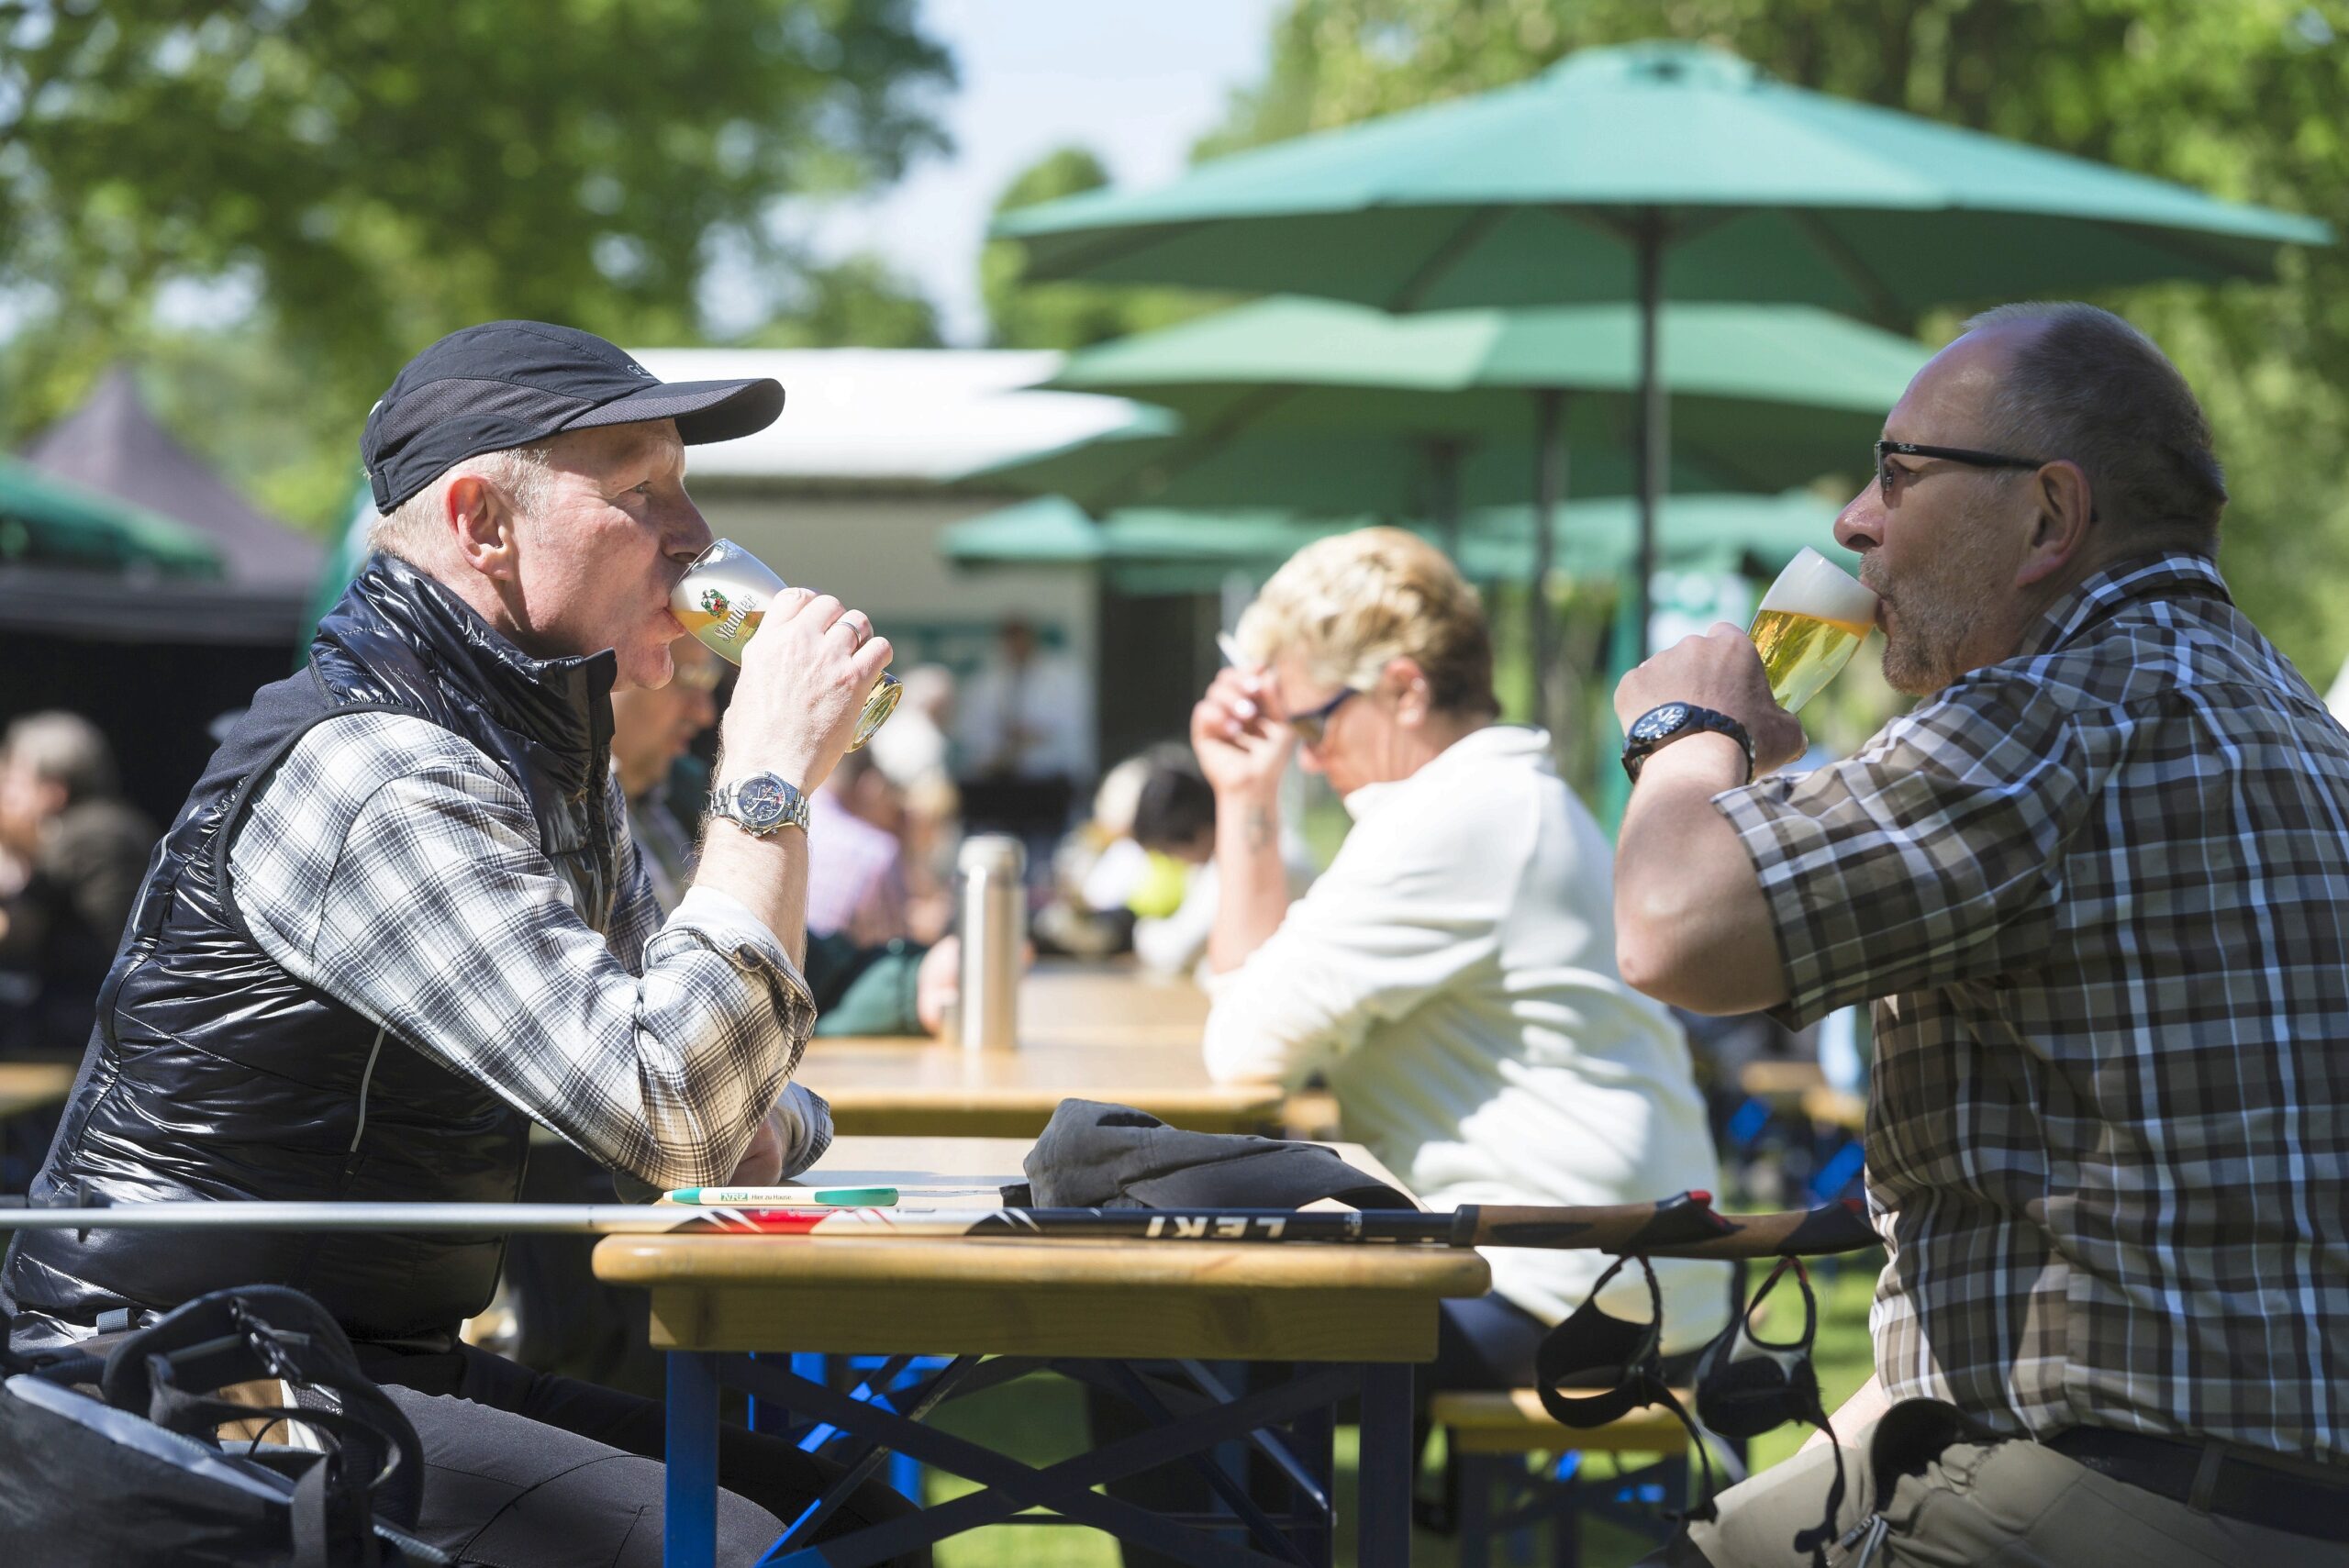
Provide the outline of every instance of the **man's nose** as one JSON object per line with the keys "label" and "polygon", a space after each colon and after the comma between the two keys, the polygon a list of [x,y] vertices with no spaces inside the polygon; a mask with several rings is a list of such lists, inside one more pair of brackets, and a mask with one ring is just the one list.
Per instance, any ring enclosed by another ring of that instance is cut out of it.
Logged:
{"label": "man's nose", "polygon": [[1879,484],[1872,481],[1839,513],[1833,527],[1833,538],[1845,549],[1859,552],[1881,543],[1884,521],[1884,510]]}
{"label": "man's nose", "polygon": [[672,515],[664,519],[664,551],[686,560],[696,557],[713,542],[715,536],[703,516],[690,499],[681,495],[674,503]]}

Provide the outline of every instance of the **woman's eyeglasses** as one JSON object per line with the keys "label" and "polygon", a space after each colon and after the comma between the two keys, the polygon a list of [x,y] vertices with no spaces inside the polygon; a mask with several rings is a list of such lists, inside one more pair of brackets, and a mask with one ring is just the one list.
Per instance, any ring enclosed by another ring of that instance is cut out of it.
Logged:
{"label": "woman's eyeglasses", "polygon": [[1284,721],[1307,746],[1318,749],[1324,743],[1329,720],[1346,701],[1358,694],[1353,687],[1342,687],[1330,699],[1308,712],[1286,717]]}

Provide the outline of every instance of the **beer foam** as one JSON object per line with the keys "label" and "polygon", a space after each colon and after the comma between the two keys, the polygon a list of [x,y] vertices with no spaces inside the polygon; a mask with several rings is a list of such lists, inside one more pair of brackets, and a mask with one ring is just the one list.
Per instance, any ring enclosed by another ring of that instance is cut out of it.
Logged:
{"label": "beer foam", "polygon": [[1878,597],[1849,573],[1812,548],[1803,548],[1769,587],[1757,611],[1801,615],[1847,626],[1864,628],[1874,625]]}

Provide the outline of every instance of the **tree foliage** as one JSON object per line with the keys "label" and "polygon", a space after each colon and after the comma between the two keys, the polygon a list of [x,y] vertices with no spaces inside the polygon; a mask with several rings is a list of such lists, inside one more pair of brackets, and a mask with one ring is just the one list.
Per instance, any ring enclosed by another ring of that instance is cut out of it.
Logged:
{"label": "tree foliage", "polygon": [[157,295],[187,280],[232,280],[255,302],[238,328],[278,346],[306,376],[307,402],[350,434],[393,371],[420,346],[456,326],[499,317],[552,317],[631,341],[697,341],[696,284],[719,249],[748,257],[780,306],[798,288],[853,292],[857,278],[815,279],[770,220],[777,197],[853,190],[895,177],[916,153],[942,145],[930,97],[953,80],[949,57],[914,25],[915,0],[566,0],[516,6],[440,0],[358,6],[320,0],[0,1],[0,292],[15,317],[5,433],[18,433],[60,413],[108,360],[155,347]]}
{"label": "tree foliage", "polygon": [[[979,261],[981,291],[995,347],[1070,350],[1172,324],[1217,306],[1219,303],[1187,292],[1066,283],[1036,284],[1026,280],[1026,248],[1017,240],[995,239],[985,245]],[[1108,172],[1094,152],[1080,147],[1066,147],[1052,152],[1013,178],[993,207],[997,215],[1107,185]]]}
{"label": "tree foliage", "polygon": [[861,255],[807,270],[792,301],[766,324],[736,340],[742,347],[793,349],[850,346],[880,349],[935,349],[943,345],[936,308],[917,287],[875,256]]}
{"label": "tree foliage", "polygon": [[[1664,35],[1720,44],[1801,85],[1897,107],[2192,184],[2216,195],[2316,215],[2349,237],[2349,35],[2341,0],[1296,0],[1276,22],[1271,70],[1199,150],[1208,156],[1517,82],[1576,49]],[[2221,561],[2241,602],[2321,688],[2349,647],[2349,496],[2339,477],[2349,471],[2349,251],[2292,254],[2277,286],[2144,287],[2104,298],[2161,340],[2203,395],[2234,491]],[[1953,333],[1957,317],[1949,313],[1913,325],[1938,340]]]}

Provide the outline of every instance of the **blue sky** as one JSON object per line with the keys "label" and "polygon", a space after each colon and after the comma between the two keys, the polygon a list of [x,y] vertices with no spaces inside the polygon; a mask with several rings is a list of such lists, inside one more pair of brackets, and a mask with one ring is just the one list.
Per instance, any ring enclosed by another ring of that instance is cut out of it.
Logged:
{"label": "blue sky", "polygon": [[976,290],[976,259],[988,209],[1008,180],[1045,153],[1073,141],[1094,149],[1119,184],[1146,184],[1169,178],[1185,165],[1190,144],[1221,119],[1229,93],[1263,76],[1278,0],[926,0],[920,9],[925,28],[953,51],[962,83],[941,107],[956,150],[924,161],[882,196],[815,217],[817,242],[829,254],[874,250],[917,282],[940,307],[950,343],[976,344],[985,332]]}

